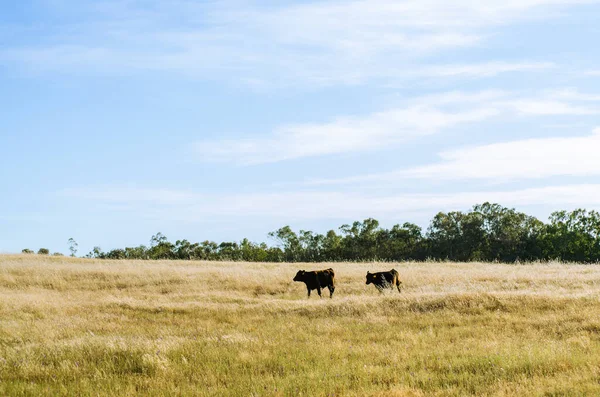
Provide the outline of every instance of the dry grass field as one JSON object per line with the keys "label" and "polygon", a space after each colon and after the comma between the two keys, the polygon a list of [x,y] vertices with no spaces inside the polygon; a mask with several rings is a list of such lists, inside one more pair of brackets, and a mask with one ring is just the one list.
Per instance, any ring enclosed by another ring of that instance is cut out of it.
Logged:
{"label": "dry grass field", "polygon": [[[117,395],[362,396],[463,396],[600,395],[600,266],[549,264],[515,265],[469,263],[337,264],[285,264],[107,261],[31,256],[0,256],[0,395]],[[298,269],[331,268],[336,270],[337,288],[333,299],[319,299],[315,292],[308,301],[304,285],[290,281]],[[372,285],[365,286],[365,271],[386,270],[396,267],[404,283],[404,291],[380,294]]]}

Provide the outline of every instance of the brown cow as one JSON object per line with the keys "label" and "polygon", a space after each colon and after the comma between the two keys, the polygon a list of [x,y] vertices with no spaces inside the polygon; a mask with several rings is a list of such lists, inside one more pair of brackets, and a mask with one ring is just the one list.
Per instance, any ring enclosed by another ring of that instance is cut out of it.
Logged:
{"label": "brown cow", "polygon": [[298,282],[304,282],[306,285],[308,293],[309,298],[312,290],[316,289],[320,297],[322,297],[321,293],[321,289],[327,287],[330,292],[330,297],[331,299],[335,289],[334,273],[333,269],[330,268],[325,270],[311,271],[299,270],[293,280],[293,281]]}
{"label": "brown cow", "polygon": [[394,269],[384,272],[379,272],[373,273],[367,272],[366,279],[366,284],[374,284],[377,289],[381,292],[385,288],[392,288],[392,290],[395,285],[400,293],[401,291],[400,285],[402,284],[399,278],[398,272]]}

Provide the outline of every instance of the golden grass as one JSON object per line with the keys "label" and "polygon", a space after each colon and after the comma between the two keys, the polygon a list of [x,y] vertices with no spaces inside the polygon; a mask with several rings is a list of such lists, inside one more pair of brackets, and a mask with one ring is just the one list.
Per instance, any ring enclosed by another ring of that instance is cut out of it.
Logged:
{"label": "golden grass", "polygon": [[[468,395],[600,395],[600,266],[553,264],[511,265],[471,263],[333,264],[284,264],[188,262],[103,261],[33,256],[0,256],[0,395],[305,395],[441,396]],[[335,268],[338,284],[333,299],[319,299],[315,292],[309,301],[303,284],[290,281],[298,269]],[[404,287],[402,295],[394,290],[384,294],[365,284],[366,271],[388,270],[393,267],[399,271]]]}

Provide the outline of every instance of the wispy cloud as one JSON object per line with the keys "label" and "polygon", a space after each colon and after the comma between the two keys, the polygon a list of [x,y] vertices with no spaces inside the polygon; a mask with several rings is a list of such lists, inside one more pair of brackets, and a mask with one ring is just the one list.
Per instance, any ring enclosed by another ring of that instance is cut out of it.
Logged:
{"label": "wispy cloud", "polygon": [[141,203],[176,204],[185,203],[194,199],[198,199],[199,195],[188,191],[162,189],[140,188],[112,186],[105,187],[81,188],[68,188],[58,192],[58,196],[69,197],[75,197],[81,199],[102,201],[108,203]]}
{"label": "wispy cloud", "polygon": [[549,62],[523,62],[519,63],[499,62],[488,62],[477,64],[450,64],[424,67],[420,69],[416,69],[408,73],[415,76],[430,77],[465,77],[469,78],[490,77],[498,75],[502,73],[530,71],[542,70],[555,68],[556,64]]}
{"label": "wispy cloud", "polygon": [[574,89],[565,89],[561,90],[556,90],[552,91],[548,94],[559,100],[589,102],[600,102],[600,95],[594,94],[590,94],[582,93]]}
{"label": "wispy cloud", "polygon": [[[400,215],[409,220],[410,214],[426,212],[433,213],[442,210],[466,210],[474,204],[489,201],[517,207],[537,205],[548,206],[555,208],[586,206],[590,208],[600,208],[600,184],[584,184],[582,185],[562,185],[528,189],[497,191],[477,191],[437,194],[385,194],[381,195],[354,193],[326,192],[300,192],[209,195],[158,189],[154,191],[143,189],[139,190],[125,189],[119,198],[119,189],[109,189],[107,194],[96,188],[71,189],[60,194],[79,199],[128,205],[128,213],[133,207],[135,212],[146,217],[191,222],[203,221],[210,217],[225,218],[266,217],[283,222],[306,219],[362,219],[368,217],[379,217],[394,218]],[[152,203],[142,204],[149,197],[186,197],[176,203]]]}
{"label": "wispy cloud", "polygon": [[485,91],[477,93],[452,92],[413,98],[402,106],[363,117],[341,117],[333,121],[321,124],[305,124],[279,127],[271,134],[250,139],[205,141],[196,143],[195,150],[201,160],[209,162],[226,162],[246,165],[251,164],[268,163],[313,156],[364,151],[393,146],[419,137],[439,133],[456,126],[471,123],[481,122],[502,115],[504,119],[529,116],[576,116],[600,114],[600,107],[584,103],[593,100],[593,96],[581,94],[574,91],[562,91],[558,94],[546,93],[530,97],[504,91]]}
{"label": "wispy cloud", "polygon": [[600,127],[590,135],[574,137],[528,139],[461,148],[440,153],[442,161],[433,164],[389,172],[329,180],[314,181],[313,184],[344,184],[362,182],[387,182],[411,179],[440,181],[445,180],[479,180],[497,182],[545,178],[557,176],[600,176],[600,158],[597,154],[600,143]]}
{"label": "wispy cloud", "polygon": [[440,156],[443,161],[437,164],[402,171],[399,175],[404,178],[453,179],[499,179],[504,180],[527,179],[535,179],[556,176],[600,176],[600,158],[597,154],[600,143],[600,129],[596,129],[592,135],[583,137],[548,138],[532,139],[478,146],[443,152]]}
{"label": "wispy cloud", "polygon": [[51,32],[39,32],[45,39],[29,45],[14,46],[0,50],[0,60],[24,63],[35,69],[66,70],[79,73],[159,71],[182,74],[197,78],[220,75],[233,80],[269,85],[314,85],[359,84],[379,79],[400,78],[412,72],[433,77],[488,77],[500,73],[538,69],[549,64],[533,62],[493,62],[471,65],[454,65],[422,67],[426,57],[448,50],[482,45],[491,27],[505,25],[528,18],[545,18],[555,16],[554,11],[595,1],[539,0],[510,1],[490,0],[480,3],[467,0],[448,2],[440,0],[379,0],[340,2],[327,1],[269,6],[232,1],[218,2],[163,1],[131,2],[109,0],[101,2],[51,2],[51,9],[69,21],[54,26]]}
{"label": "wispy cloud", "polygon": [[223,162],[232,162],[242,164],[250,164],[267,163],[313,156],[370,150],[397,144],[421,136],[438,133],[440,130],[461,124],[479,121],[490,118],[497,114],[497,110],[492,107],[476,107],[459,111],[449,111],[431,106],[417,105],[376,113],[362,118],[356,117],[344,117],[325,124],[308,124],[285,126],[274,131],[272,135],[262,138],[243,140],[205,141],[195,144],[196,153],[202,161]]}

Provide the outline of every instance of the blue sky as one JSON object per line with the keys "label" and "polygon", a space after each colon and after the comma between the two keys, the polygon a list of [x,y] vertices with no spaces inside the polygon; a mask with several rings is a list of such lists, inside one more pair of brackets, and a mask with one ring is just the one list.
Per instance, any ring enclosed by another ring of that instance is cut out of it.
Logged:
{"label": "blue sky", "polygon": [[3,187],[0,197],[0,253],[45,247],[67,253],[67,238],[76,238],[82,255],[96,245],[109,249],[148,243],[150,236],[159,231],[173,239],[267,241],[267,232],[284,225],[322,232],[353,221],[375,216],[385,227],[410,220],[424,227],[437,211],[464,210],[484,201],[499,202],[545,219],[553,209],[600,208],[600,32],[600,1],[532,0],[445,1],[437,0],[306,1],[76,0],[4,1],[0,15],[0,165]]}

